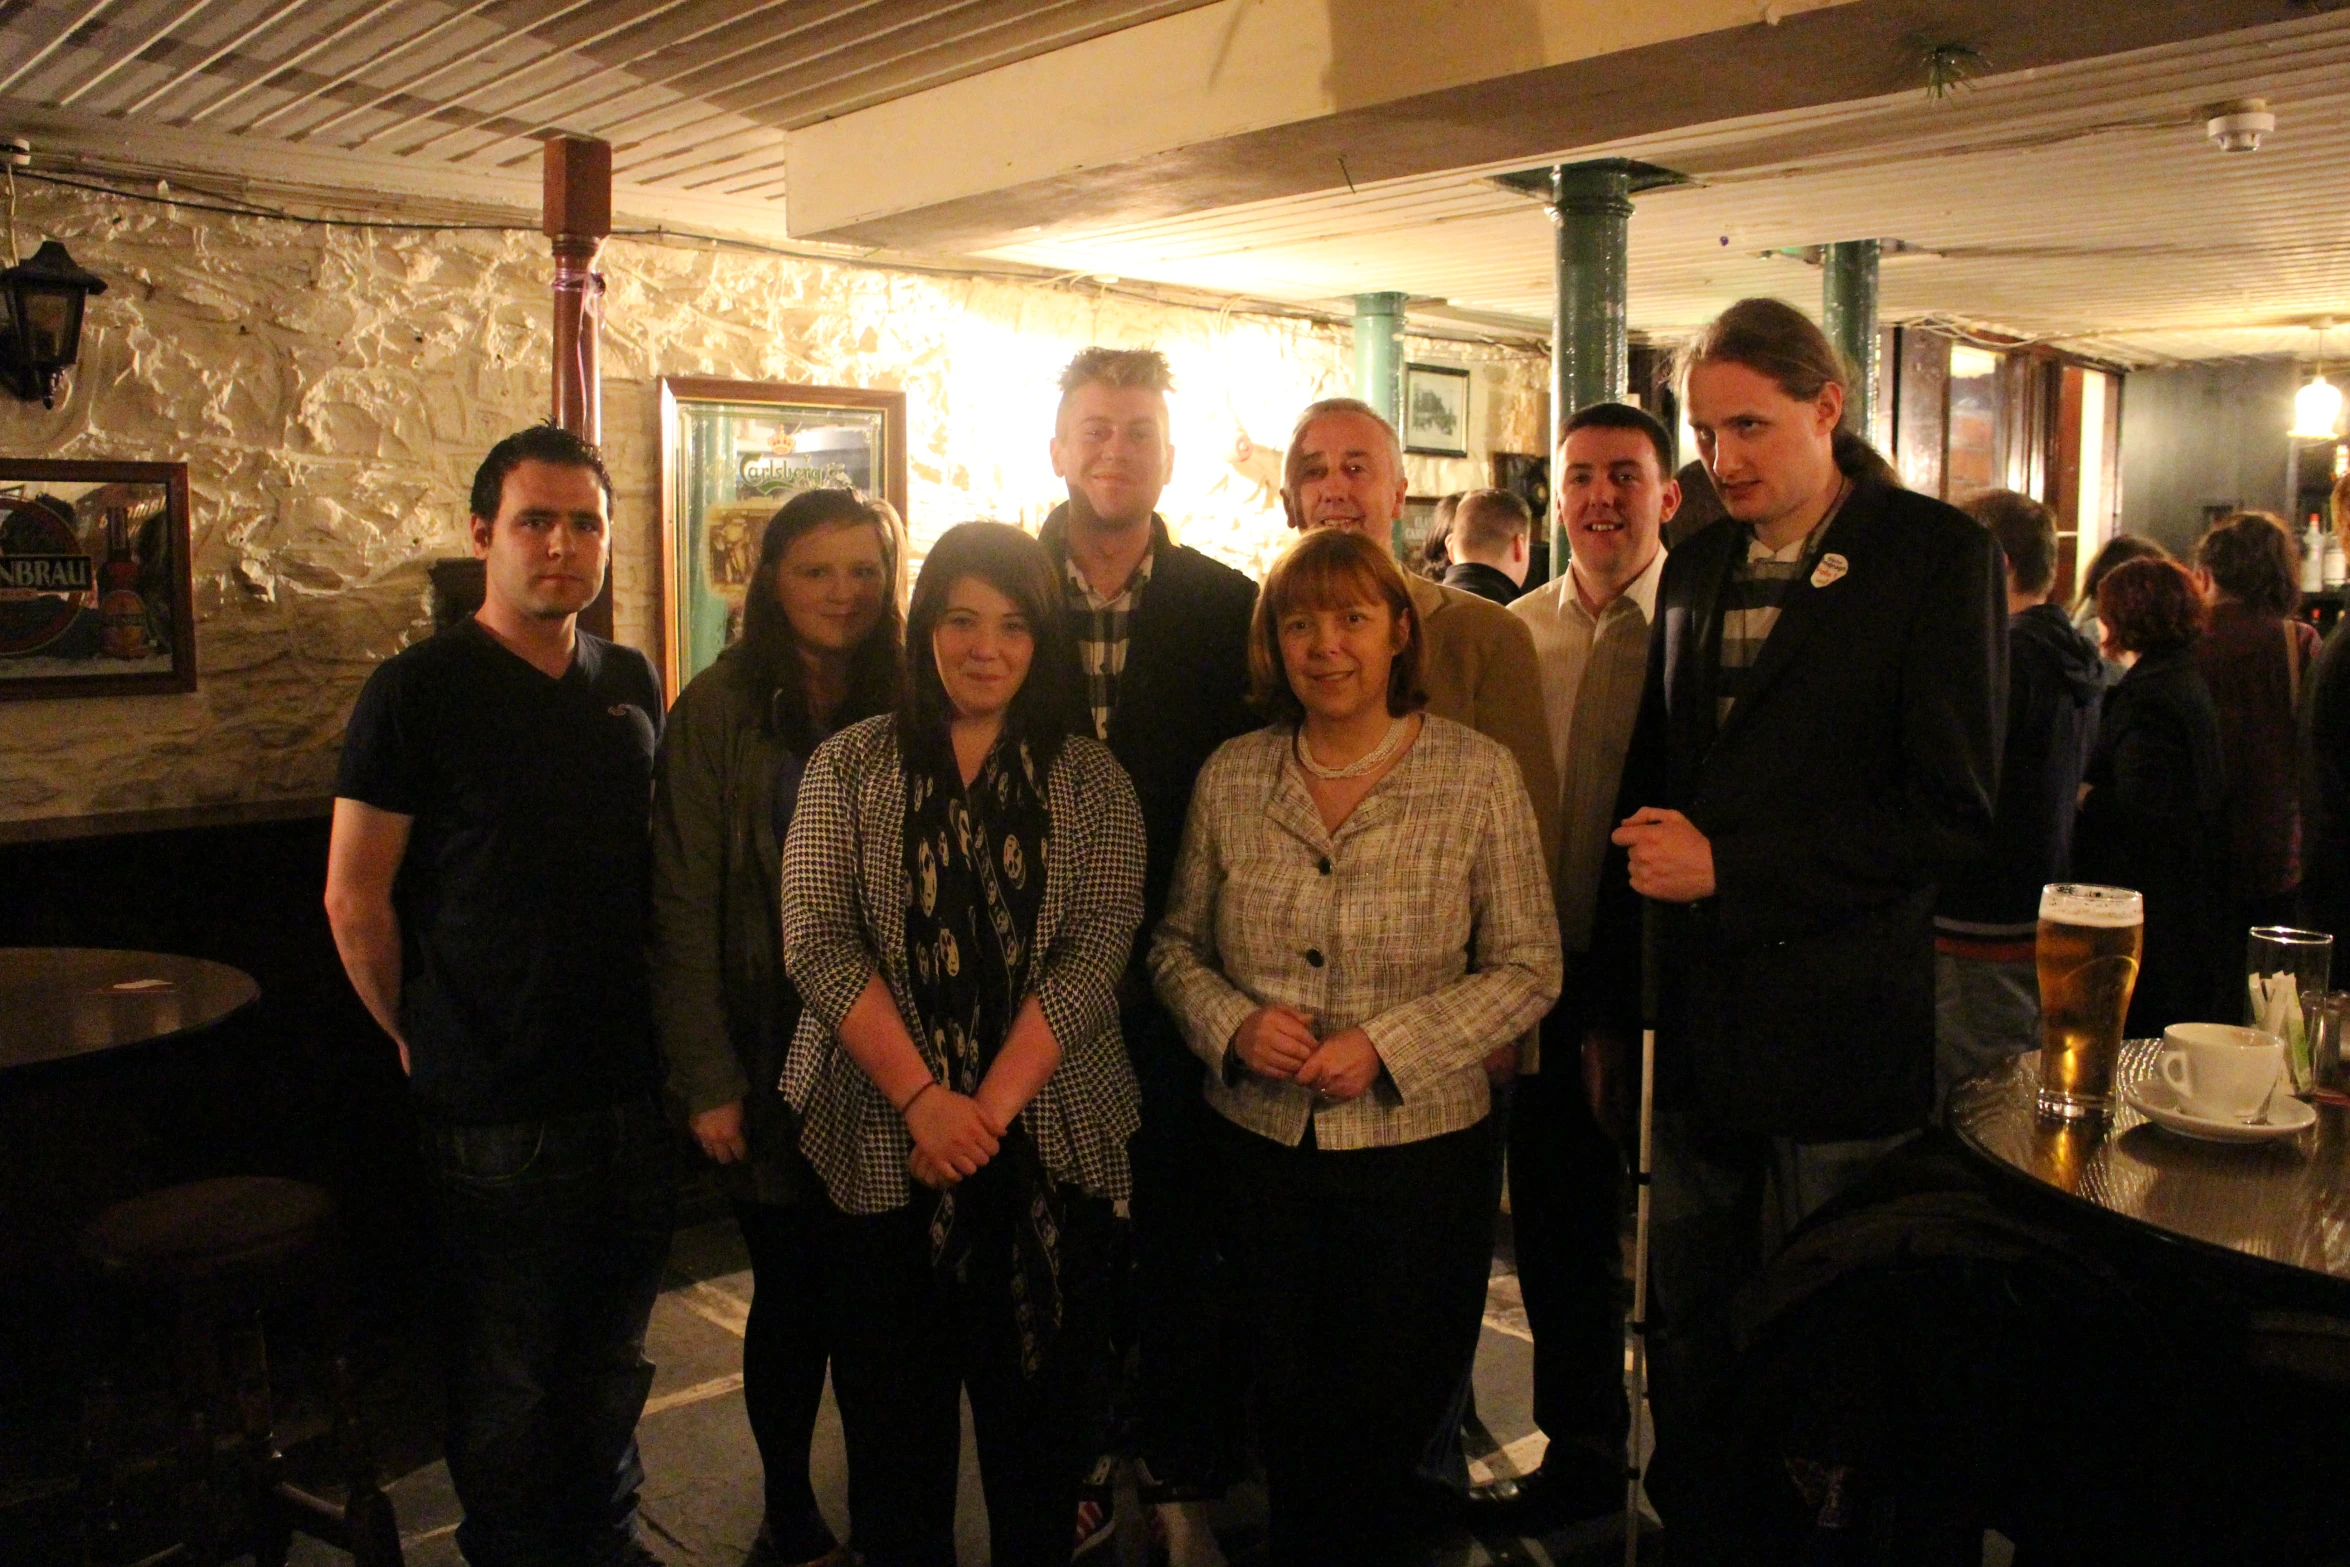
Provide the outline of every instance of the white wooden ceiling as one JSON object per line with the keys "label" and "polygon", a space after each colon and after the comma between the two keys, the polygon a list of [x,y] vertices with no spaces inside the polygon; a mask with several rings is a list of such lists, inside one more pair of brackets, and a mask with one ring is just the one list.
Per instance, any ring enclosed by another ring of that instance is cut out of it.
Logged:
{"label": "white wooden ceiling", "polygon": [[[2137,362],[2310,350],[2310,319],[2337,315],[2350,346],[2350,10],[2334,9],[2238,33],[1984,79],[1940,103],[1919,91],[1558,150],[1559,159],[1625,155],[1683,170],[1698,183],[1641,197],[1632,225],[1631,326],[1664,337],[1683,332],[1738,295],[1765,291],[1817,306],[1817,271],[1769,253],[1875,234],[1938,253],[1886,265],[1882,308],[1892,318],[1945,317]],[[733,228],[783,235],[784,132],[1198,6],[1203,0],[0,0],[0,124],[74,124],[82,158],[120,129],[125,158],[201,171],[251,157],[280,158],[317,188],[340,166],[351,201],[388,203],[394,170],[478,183],[484,200],[511,201],[535,179],[539,137],[563,131],[612,140],[618,181],[636,191],[724,202]],[[1536,202],[1494,186],[1479,166],[1134,224],[1017,236],[988,254],[1069,274],[1102,274],[1324,306],[1364,290],[1400,289],[1476,320],[1547,330],[1551,224]],[[2200,107],[2219,98],[2266,96],[2281,125],[2261,153],[2225,157],[2204,141]]]}
{"label": "white wooden ceiling", "polygon": [[164,126],[381,154],[427,163],[509,173],[538,159],[537,139],[561,131],[613,141],[616,178],[635,184],[781,200],[783,132],[1198,5],[1204,0],[8,0],[0,5],[0,101],[118,118],[146,132]]}
{"label": "white wooden ceiling", "polygon": [[[1769,253],[1859,237],[1897,238],[1939,254],[1887,263],[1881,276],[1884,314],[1909,319],[1940,315],[2135,362],[2310,351],[2309,319],[2331,313],[2350,328],[2350,10],[2195,41],[1978,81],[1941,102],[1921,91],[1559,151],[1561,159],[1630,156],[1692,174],[1697,184],[1639,196],[1631,226],[1630,325],[1665,337],[1687,331],[1742,294],[1771,293],[1817,308],[1818,271]],[[1503,168],[1474,168],[1116,228],[1041,235],[993,253],[1056,268],[1317,301],[1394,288],[1481,316],[1548,326],[1552,228],[1540,204],[1490,183]],[[2237,96],[2265,96],[2280,125],[2261,152],[2223,156],[2204,138],[2202,105]]]}

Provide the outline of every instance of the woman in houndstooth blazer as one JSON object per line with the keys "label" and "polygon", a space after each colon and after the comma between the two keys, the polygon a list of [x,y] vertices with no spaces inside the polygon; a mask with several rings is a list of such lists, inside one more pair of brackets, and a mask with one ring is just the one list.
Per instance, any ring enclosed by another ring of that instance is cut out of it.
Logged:
{"label": "woman in houndstooth blazer", "polygon": [[907,693],[898,712],[848,727],[814,753],[782,856],[785,963],[806,1007],[785,1063],[783,1091],[802,1119],[801,1146],[839,1210],[833,1379],[846,1433],[855,1545],[870,1567],[951,1567],[961,1388],[972,1398],[995,1561],[1066,1563],[1085,1454],[1079,1440],[1084,1395],[1105,1350],[1115,1201],[1129,1194],[1126,1142],[1137,1122],[1137,1092],[1117,1025],[1115,988],[1141,913],[1144,828],[1130,783],[1104,746],[1064,730],[1061,592],[1041,545],[1007,525],[973,522],[947,532],[926,559],[908,616]]}
{"label": "woman in houndstooth blazer", "polygon": [[1561,988],[1560,939],[1533,807],[1511,752],[1472,729],[1418,711],[1418,631],[1403,575],[1378,545],[1336,529],[1308,533],[1271,569],[1258,602],[1250,649],[1258,699],[1277,721],[1221,747],[1200,776],[1151,966],[1156,989],[1209,1071],[1235,1253],[1258,1339],[1259,1413],[1276,1561],[1299,1564],[1419,1561],[1416,1538],[1440,1505],[1415,1479],[1416,1463],[1475,1349],[1493,1237],[1489,1095],[1481,1059],[1540,1020]]}

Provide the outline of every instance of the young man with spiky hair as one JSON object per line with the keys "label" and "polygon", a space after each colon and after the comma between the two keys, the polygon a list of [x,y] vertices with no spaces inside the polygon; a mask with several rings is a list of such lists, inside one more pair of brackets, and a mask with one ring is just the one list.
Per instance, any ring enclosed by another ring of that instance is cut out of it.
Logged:
{"label": "young man with spiky hair", "polygon": [[1131,1145],[1139,1381],[1136,1391],[1140,1472],[1145,1501],[1184,1501],[1220,1493],[1240,1445],[1245,1365],[1226,1349],[1228,1313],[1209,1186],[1200,1064],[1154,998],[1142,965],[1165,900],[1197,773],[1219,744],[1259,726],[1246,704],[1249,625],[1257,590],[1247,576],[1174,541],[1156,508],[1174,462],[1166,397],[1174,385],[1166,358],[1156,350],[1088,347],[1067,365],[1049,453],[1068,498],[1048,515],[1040,536],[1061,572],[1084,709],[1071,725],[1105,742],[1133,780],[1147,829],[1145,911],[1121,997],[1121,1025],[1142,1092],[1142,1124]]}

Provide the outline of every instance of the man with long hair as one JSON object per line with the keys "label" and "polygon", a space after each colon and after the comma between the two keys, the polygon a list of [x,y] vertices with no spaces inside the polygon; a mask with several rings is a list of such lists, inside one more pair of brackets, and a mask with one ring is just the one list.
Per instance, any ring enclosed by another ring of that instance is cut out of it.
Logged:
{"label": "man with long hair", "polygon": [[1650,1490],[1674,1529],[1701,1527],[1706,1509],[1686,1466],[1704,1452],[1705,1407],[1727,1364],[1727,1303],[1796,1223],[1926,1123],[1934,1096],[1934,887],[1940,867],[1982,852],[1991,822],[2003,726],[2006,675],[2005,596],[1997,544],[1954,507],[1901,489],[1883,460],[1843,421],[1848,371],[1817,325],[1776,299],[1733,305],[1683,350],[1689,421],[1728,516],[1671,551],[1659,590],[1647,686],[1626,767],[1615,843],[1627,851],[1630,888],[1660,909],[1653,1263],[1653,1395],[1660,1457]]}

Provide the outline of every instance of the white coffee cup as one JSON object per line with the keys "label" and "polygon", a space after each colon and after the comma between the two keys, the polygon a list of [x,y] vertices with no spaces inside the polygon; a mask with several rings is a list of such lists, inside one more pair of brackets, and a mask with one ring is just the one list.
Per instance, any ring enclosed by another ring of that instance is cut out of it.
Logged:
{"label": "white coffee cup", "polygon": [[2242,1026],[2205,1023],[2179,1023],[2165,1028],[2165,1047],[2159,1059],[2159,1071],[2188,1114],[2212,1120],[2251,1122],[2263,1117],[2283,1069],[2283,1047],[2276,1035]]}

